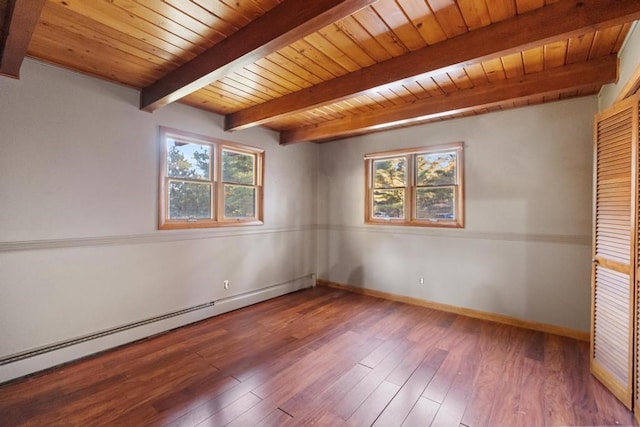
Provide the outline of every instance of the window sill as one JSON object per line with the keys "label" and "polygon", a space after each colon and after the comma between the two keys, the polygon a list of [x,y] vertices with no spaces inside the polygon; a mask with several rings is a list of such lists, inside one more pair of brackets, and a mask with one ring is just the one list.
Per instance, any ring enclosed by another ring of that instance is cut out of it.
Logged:
{"label": "window sill", "polygon": [[264,222],[260,220],[227,220],[219,222],[204,221],[182,222],[176,222],[172,221],[163,223],[158,226],[158,230],[167,230],[190,229],[212,228],[231,227],[253,226],[264,225]]}
{"label": "window sill", "polygon": [[464,228],[464,223],[455,221],[419,221],[389,220],[379,220],[366,220],[365,223],[366,225],[399,226],[422,227],[443,228]]}

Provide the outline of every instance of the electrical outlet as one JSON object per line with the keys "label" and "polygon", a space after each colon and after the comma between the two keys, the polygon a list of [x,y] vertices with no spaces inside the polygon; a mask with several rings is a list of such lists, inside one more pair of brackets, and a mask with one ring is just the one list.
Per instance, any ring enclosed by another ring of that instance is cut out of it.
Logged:
{"label": "electrical outlet", "polygon": [[420,277],[419,280],[419,284],[424,285],[425,281],[424,283],[424,277]]}
{"label": "electrical outlet", "polygon": [[224,280],[223,283],[224,289],[229,289],[229,280]]}

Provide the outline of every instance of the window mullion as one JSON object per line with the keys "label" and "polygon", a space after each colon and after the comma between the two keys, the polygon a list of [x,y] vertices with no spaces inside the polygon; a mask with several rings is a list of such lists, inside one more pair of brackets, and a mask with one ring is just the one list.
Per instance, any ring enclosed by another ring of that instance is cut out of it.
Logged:
{"label": "window mullion", "polygon": [[215,199],[215,222],[221,222],[223,218],[222,211],[223,207],[224,189],[224,185],[222,182],[222,144],[217,144],[215,149],[216,157],[214,164],[215,166],[215,186],[216,190]]}
{"label": "window mullion", "polygon": [[413,222],[416,216],[415,213],[415,203],[414,199],[415,195],[416,179],[415,166],[416,168],[416,154],[411,154],[407,156],[407,183],[406,181],[407,189],[404,191],[407,193],[405,198],[407,217],[405,221],[410,223]]}

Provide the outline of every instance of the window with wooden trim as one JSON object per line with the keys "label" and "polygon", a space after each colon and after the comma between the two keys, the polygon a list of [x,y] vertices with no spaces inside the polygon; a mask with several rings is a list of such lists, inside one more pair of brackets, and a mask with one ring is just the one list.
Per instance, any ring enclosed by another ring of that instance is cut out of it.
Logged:
{"label": "window with wooden trim", "polygon": [[365,157],[366,190],[365,195],[365,223],[372,224],[406,225],[463,228],[464,224],[463,151],[463,143],[442,145],[368,154]]}
{"label": "window with wooden trim", "polygon": [[264,150],[169,128],[160,127],[160,166],[159,229],[203,228],[225,226],[262,224],[263,212],[263,172]]}

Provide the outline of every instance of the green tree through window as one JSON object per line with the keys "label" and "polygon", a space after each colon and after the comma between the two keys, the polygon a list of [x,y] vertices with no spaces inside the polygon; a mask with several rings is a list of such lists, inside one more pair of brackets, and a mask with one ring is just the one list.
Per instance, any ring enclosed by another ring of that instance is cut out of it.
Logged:
{"label": "green tree through window", "polygon": [[162,148],[161,165],[162,170],[160,186],[160,229],[177,228],[210,227],[221,225],[262,224],[262,208],[261,204],[263,151],[242,145],[229,143],[161,127]]}
{"label": "green tree through window", "polygon": [[224,213],[226,218],[238,218],[253,217],[255,214],[255,202],[256,194],[254,186],[255,168],[255,155],[240,153],[228,150],[222,150],[222,168],[225,196],[225,206]]}
{"label": "green tree through window", "polygon": [[374,179],[373,206],[374,216],[388,218],[404,218],[404,207],[406,176],[406,159],[402,157],[398,158],[383,159],[374,161]]}
{"label": "green tree through window", "polygon": [[184,178],[182,179],[169,179],[169,219],[212,219],[212,185],[209,181],[210,175],[210,146],[179,142],[168,138],[167,143],[167,175],[171,178]]}
{"label": "green tree through window", "polygon": [[365,167],[367,171],[366,213],[365,217],[366,223],[381,224],[463,227],[462,159],[463,145],[458,144],[410,149],[403,152],[399,151],[372,154],[365,156]]}

